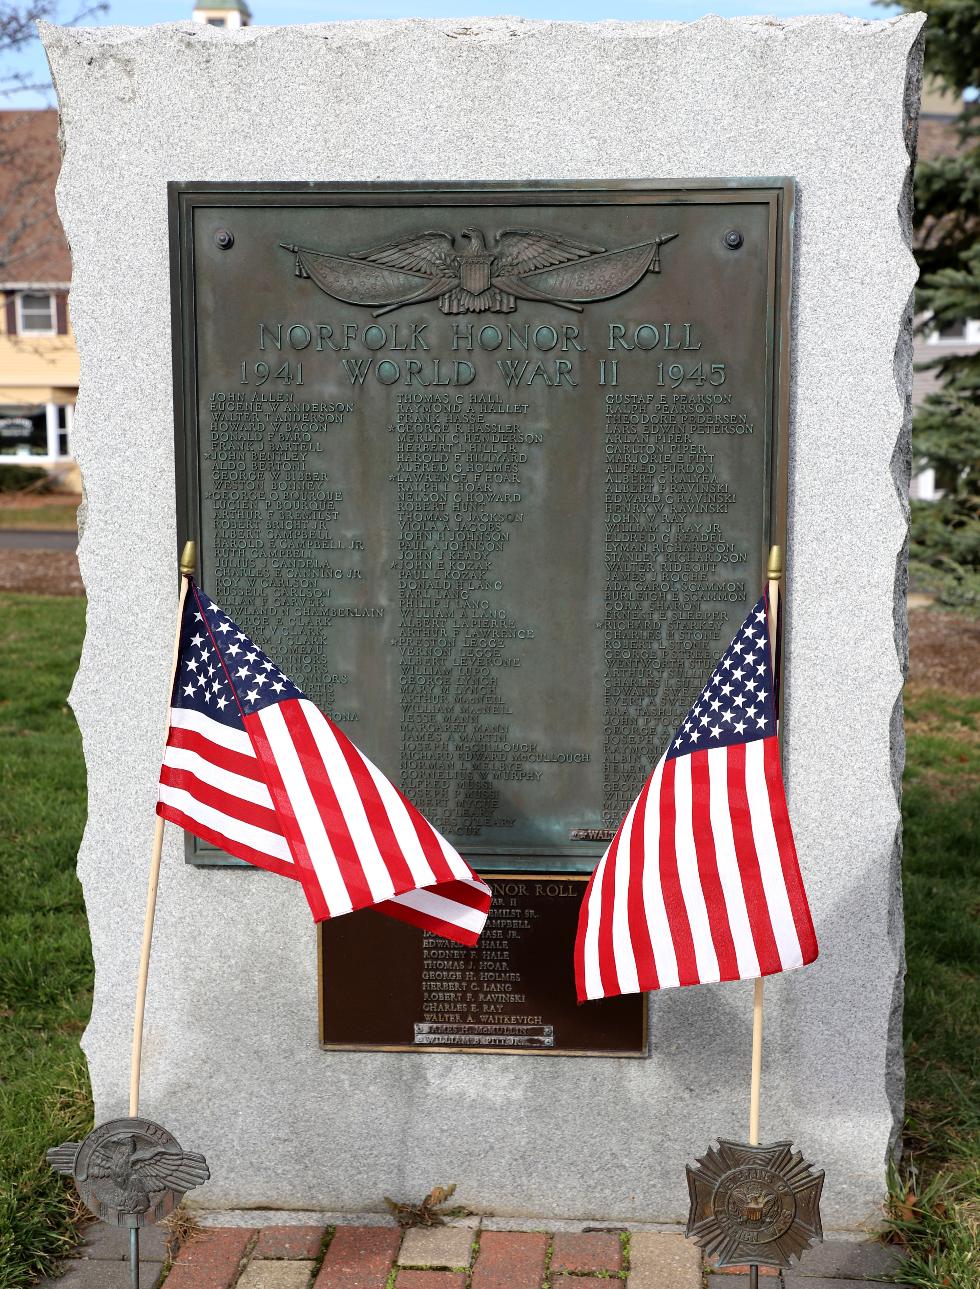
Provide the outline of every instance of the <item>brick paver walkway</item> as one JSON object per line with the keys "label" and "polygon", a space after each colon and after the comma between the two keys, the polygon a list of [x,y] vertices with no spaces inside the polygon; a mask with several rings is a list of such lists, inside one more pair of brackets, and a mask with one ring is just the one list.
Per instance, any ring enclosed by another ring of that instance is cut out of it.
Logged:
{"label": "brick paver walkway", "polygon": [[[652,1232],[486,1230],[477,1223],[404,1231],[385,1226],[288,1226],[208,1228],[187,1243],[170,1266],[158,1232],[144,1232],[141,1289],[289,1289],[612,1289],[617,1282],[624,1289],[743,1289],[749,1278],[737,1268],[723,1272],[702,1265],[698,1250],[680,1234]],[[829,1241],[809,1251],[791,1272],[766,1274],[765,1289],[859,1289],[880,1289],[898,1265],[896,1255],[876,1242]],[[77,1256],[65,1264],[61,1278],[43,1284],[62,1289],[129,1289],[125,1234],[94,1226]]]}

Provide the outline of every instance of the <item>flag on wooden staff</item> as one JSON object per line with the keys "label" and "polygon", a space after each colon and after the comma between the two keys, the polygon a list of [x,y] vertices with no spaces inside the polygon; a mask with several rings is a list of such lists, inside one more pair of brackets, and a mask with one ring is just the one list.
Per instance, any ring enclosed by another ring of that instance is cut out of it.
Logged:
{"label": "flag on wooden staff", "polygon": [[492,892],[431,824],[237,625],[191,581],[181,628],[179,659],[172,694],[169,731],[159,785],[157,813],[238,858],[301,882],[316,922],[367,907],[467,945],[475,944],[487,918]]}
{"label": "flag on wooden staff", "polygon": [[760,977],[811,963],[819,953],[788,816],[780,762],[768,624],[768,594],[764,594],[753,608],[658,763],[593,874],[580,913],[575,952],[576,985],[579,1001],[675,986]]}

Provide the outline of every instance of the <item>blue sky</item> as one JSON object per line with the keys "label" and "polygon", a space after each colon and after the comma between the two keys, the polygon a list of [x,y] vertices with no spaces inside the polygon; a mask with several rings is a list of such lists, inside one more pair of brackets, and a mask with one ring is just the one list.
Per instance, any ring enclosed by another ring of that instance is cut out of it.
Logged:
{"label": "blue sky", "polygon": [[[783,17],[830,11],[861,17],[881,17],[885,11],[866,0],[842,5],[826,0],[766,0],[753,4],[751,0],[623,0],[479,0],[248,0],[255,24],[279,24],[342,20],[356,18],[461,17],[507,14],[527,17],[589,21],[605,18],[634,19],[692,20],[711,12],[726,16],[762,13]],[[98,22],[140,25],[188,20],[194,0],[115,0],[108,15]],[[62,7],[68,12],[70,2]]]}
{"label": "blue sky", "polygon": [[[270,25],[347,20],[358,18],[450,17],[461,18],[502,14],[541,19],[592,21],[603,19],[693,21],[708,13],[730,16],[758,14],[788,17],[825,12],[840,12],[854,17],[882,19],[897,11],[879,7],[868,0],[835,4],[833,0],[722,0],[519,0],[323,0],[248,0],[255,24]],[[99,25],[118,24],[129,25],[189,21],[194,0],[113,0],[108,14],[94,21]],[[17,68],[40,80],[46,78],[46,63],[37,43],[14,60],[6,59],[2,70]],[[49,100],[34,94],[21,94],[1,105],[19,107],[44,106]],[[63,12],[71,12],[72,4],[64,3]]]}

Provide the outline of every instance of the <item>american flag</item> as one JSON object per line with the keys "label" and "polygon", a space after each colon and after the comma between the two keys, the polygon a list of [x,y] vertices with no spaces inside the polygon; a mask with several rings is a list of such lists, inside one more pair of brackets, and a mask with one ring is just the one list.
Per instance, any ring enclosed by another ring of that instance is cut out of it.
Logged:
{"label": "american flag", "polygon": [[446,840],[396,788],[207,595],[190,580],[182,622],[167,741],[159,786],[157,813],[231,855],[301,882],[316,922],[370,906],[393,917],[467,945],[475,944],[487,918],[492,893]]}
{"label": "american flag", "polygon": [[675,986],[760,977],[815,961],[818,950],[788,815],[780,764],[766,594],[753,608],[630,809],[592,877],[581,908],[575,951],[576,984],[579,1001]]}

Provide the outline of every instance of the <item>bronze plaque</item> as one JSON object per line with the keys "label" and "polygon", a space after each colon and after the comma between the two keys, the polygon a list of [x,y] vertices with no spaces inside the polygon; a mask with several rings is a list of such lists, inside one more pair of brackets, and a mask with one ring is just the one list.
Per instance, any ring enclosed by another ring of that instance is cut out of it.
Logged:
{"label": "bronze plaque", "polygon": [[492,875],[493,902],[486,927],[476,948],[466,948],[370,910],[320,923],[320,1037],[323,1047],[423,1051],[515,1052],[560,1055],[646,1055],[646,997],[631,995],[577,1005],[573,971],[573,950],[578,914],[587,879],[566,874]]}
{"label": "bronze plaque", "polygon": [[[171,185],[180,539],[198,540],[203,586],[404,791],[480,871],[588,872],[763,583],[767,551],[783,526],[792,189],[784,180],[662,183],[418,185]],[[191,840],[195,862],[222,862],[220,855]]]}

